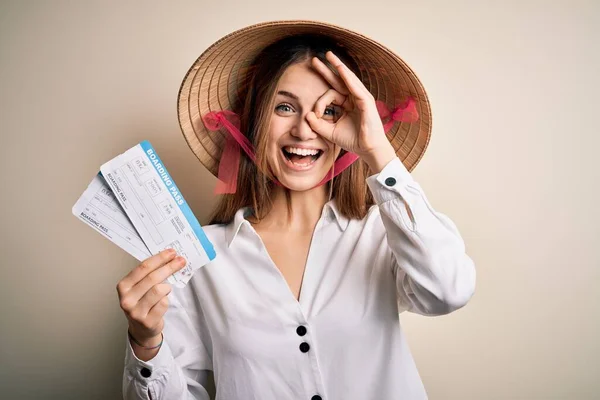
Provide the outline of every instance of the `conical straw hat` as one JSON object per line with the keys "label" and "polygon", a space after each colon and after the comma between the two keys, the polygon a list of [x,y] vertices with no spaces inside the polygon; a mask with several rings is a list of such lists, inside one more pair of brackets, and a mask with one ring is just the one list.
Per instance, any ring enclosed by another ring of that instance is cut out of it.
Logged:
{"label": "conical straw hat", "polygon": [[190,148],[201,162],[213,175],[217,176],[220,157],[226,142],[226,130],[212,132],[206,129],[201,117],[211,111],[230,110],[247,86],[249,78],[245,72],[257,54],[268,45],[285,37],[298,34],[326,34],[341,44],[356,61],[360,70],[358,76],[376,99],[384,102],[390,109],[410,97],[415,98],[419,119],[415,122],[396,122],[387,133],[389,141],[408,170],[412,171],[425,153],[431,134],[431,111],[429,101],[423,86],[411,68],[395,53],[381,44],[359,33],[327,23],[301,20],[289,20],[258,23],[233,32],[221,38],[204,51],[187,72],[181,85],[178,97],[178,116],[181,129]]}

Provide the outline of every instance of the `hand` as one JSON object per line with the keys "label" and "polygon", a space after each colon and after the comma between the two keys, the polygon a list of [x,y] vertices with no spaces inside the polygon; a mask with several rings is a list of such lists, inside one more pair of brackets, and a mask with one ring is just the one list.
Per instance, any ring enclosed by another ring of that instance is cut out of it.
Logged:
{"label": "hand", "polygon": [[[313,130],[328,140],[353,153],[364,159],[374,170],[379,170],[395,156],[395,152],[388,140],[373,96],[355,74],[336,56],[329,50],[326,54],[327,59],[335,68],[339,75],[337,75],[315,56],[312,60],[312,66],[333,86],[315,103],[315,110],[307,114],[307,119]],[[323,118],[325,111],[332,103],[337,114],[341,114],[335,122]]]}
{"label": "hand", "polygon": [[129,321],[129,331],[132,336],[145,347],[156,346],[160,341],[164,324],[163,317],[168,308],[168,300],[167,296],[171,291],[171,285],[162,283],[169,276],[182,268],[185,264],[185,258],[176,256],[176,252],[170,248],[145,260],[117,283],[117,290],[120,301],[120,305]]}

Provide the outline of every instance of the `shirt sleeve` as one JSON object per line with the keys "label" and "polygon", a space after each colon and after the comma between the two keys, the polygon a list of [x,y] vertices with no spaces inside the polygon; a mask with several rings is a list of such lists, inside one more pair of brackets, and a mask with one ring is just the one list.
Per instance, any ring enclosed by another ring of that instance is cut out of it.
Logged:
{"label": "shirt sleeve", "polygon": [[386,230],[388,244],[391,251],[392,267],[396,282],[399,310],[413,312],[424,315],[441,315],[449,313],[464,306],[473,295],[475,288],[476,273],[473,261],[465,252],[465,244],[455,224],[446,216],[434,210],[425,195],[422,189],[399,159],[395,157],[384,168],[381,172],[367,178],[367,183],[379,208],[381,219]]}
{"label": "shirt sleeve", "polygon": [[204,321],[201,315],[194,323],[176,296],[172,296],[174,291],[186,289],[174,289],[169,295],[169,308],[164,316],[163,343],[155,357],[148,361],[143,361],[137,358],[126,334],[126,346],[125,363],[123,377],[123,394],[124,400],[136,400],[140,399],[149,400],[210,400],[209,394],[206,389],[212,366],[211,358],[208,351],[206,333],[203,337],[198,321]]}

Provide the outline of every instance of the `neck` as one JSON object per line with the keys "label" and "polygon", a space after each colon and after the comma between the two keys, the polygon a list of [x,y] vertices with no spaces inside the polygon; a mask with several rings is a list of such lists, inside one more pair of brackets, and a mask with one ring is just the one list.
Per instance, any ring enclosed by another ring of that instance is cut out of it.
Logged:
{"label": "neck", "polygon": [[323,185],[306,191],[299,192],[290,190],[291,216],[288,211],[285,189],[281,187],[276,187],[273,199],[273,206],[269,213],[258,223],[251,221],[255,227],[260,227],[260,229],[267,229],[271,232],[292,233],[299,233],[312,232],[320,217],[324,206],[328,200],[328,196],[327,185]]}

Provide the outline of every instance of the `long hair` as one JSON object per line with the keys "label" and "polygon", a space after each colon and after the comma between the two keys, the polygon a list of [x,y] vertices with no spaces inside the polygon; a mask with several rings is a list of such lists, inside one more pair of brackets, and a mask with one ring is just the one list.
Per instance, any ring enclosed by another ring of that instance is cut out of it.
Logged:
{"label": "long hair", "polygon": [[[211,215],[209,224],[226,224],[232,221],[235,214],[242,207],[250,206],[255,217],[260,220],[271,211],[275,185],[267,160],[268,132],[275,101],[277,85],[285,70],[291,65],[308,61],[316,56],[327,65],[333,69],[325,57],[326,52],[331,50],[358,76],[359,67],[356,62],[347,52],[344,47],[326,35],[305,34],[286,37],[268,46],[253,60],[248,69],[247,87],[240,91],[243,96],[233,108],[240,116],[241,129],[256,149],[256,165],[243,151],[240,160],[236,193],[224,194]],[[374,203],[373,198],[366,185],[366,179],[370,171],[368,166],[359,158],[352,165],[326,184],[326,188],[334,199],[341,214],[350,219],[362,219]],[[290,191],[285,187],[288,208],[291,212]],[[339,156],[345,154],[343,149]]]}

